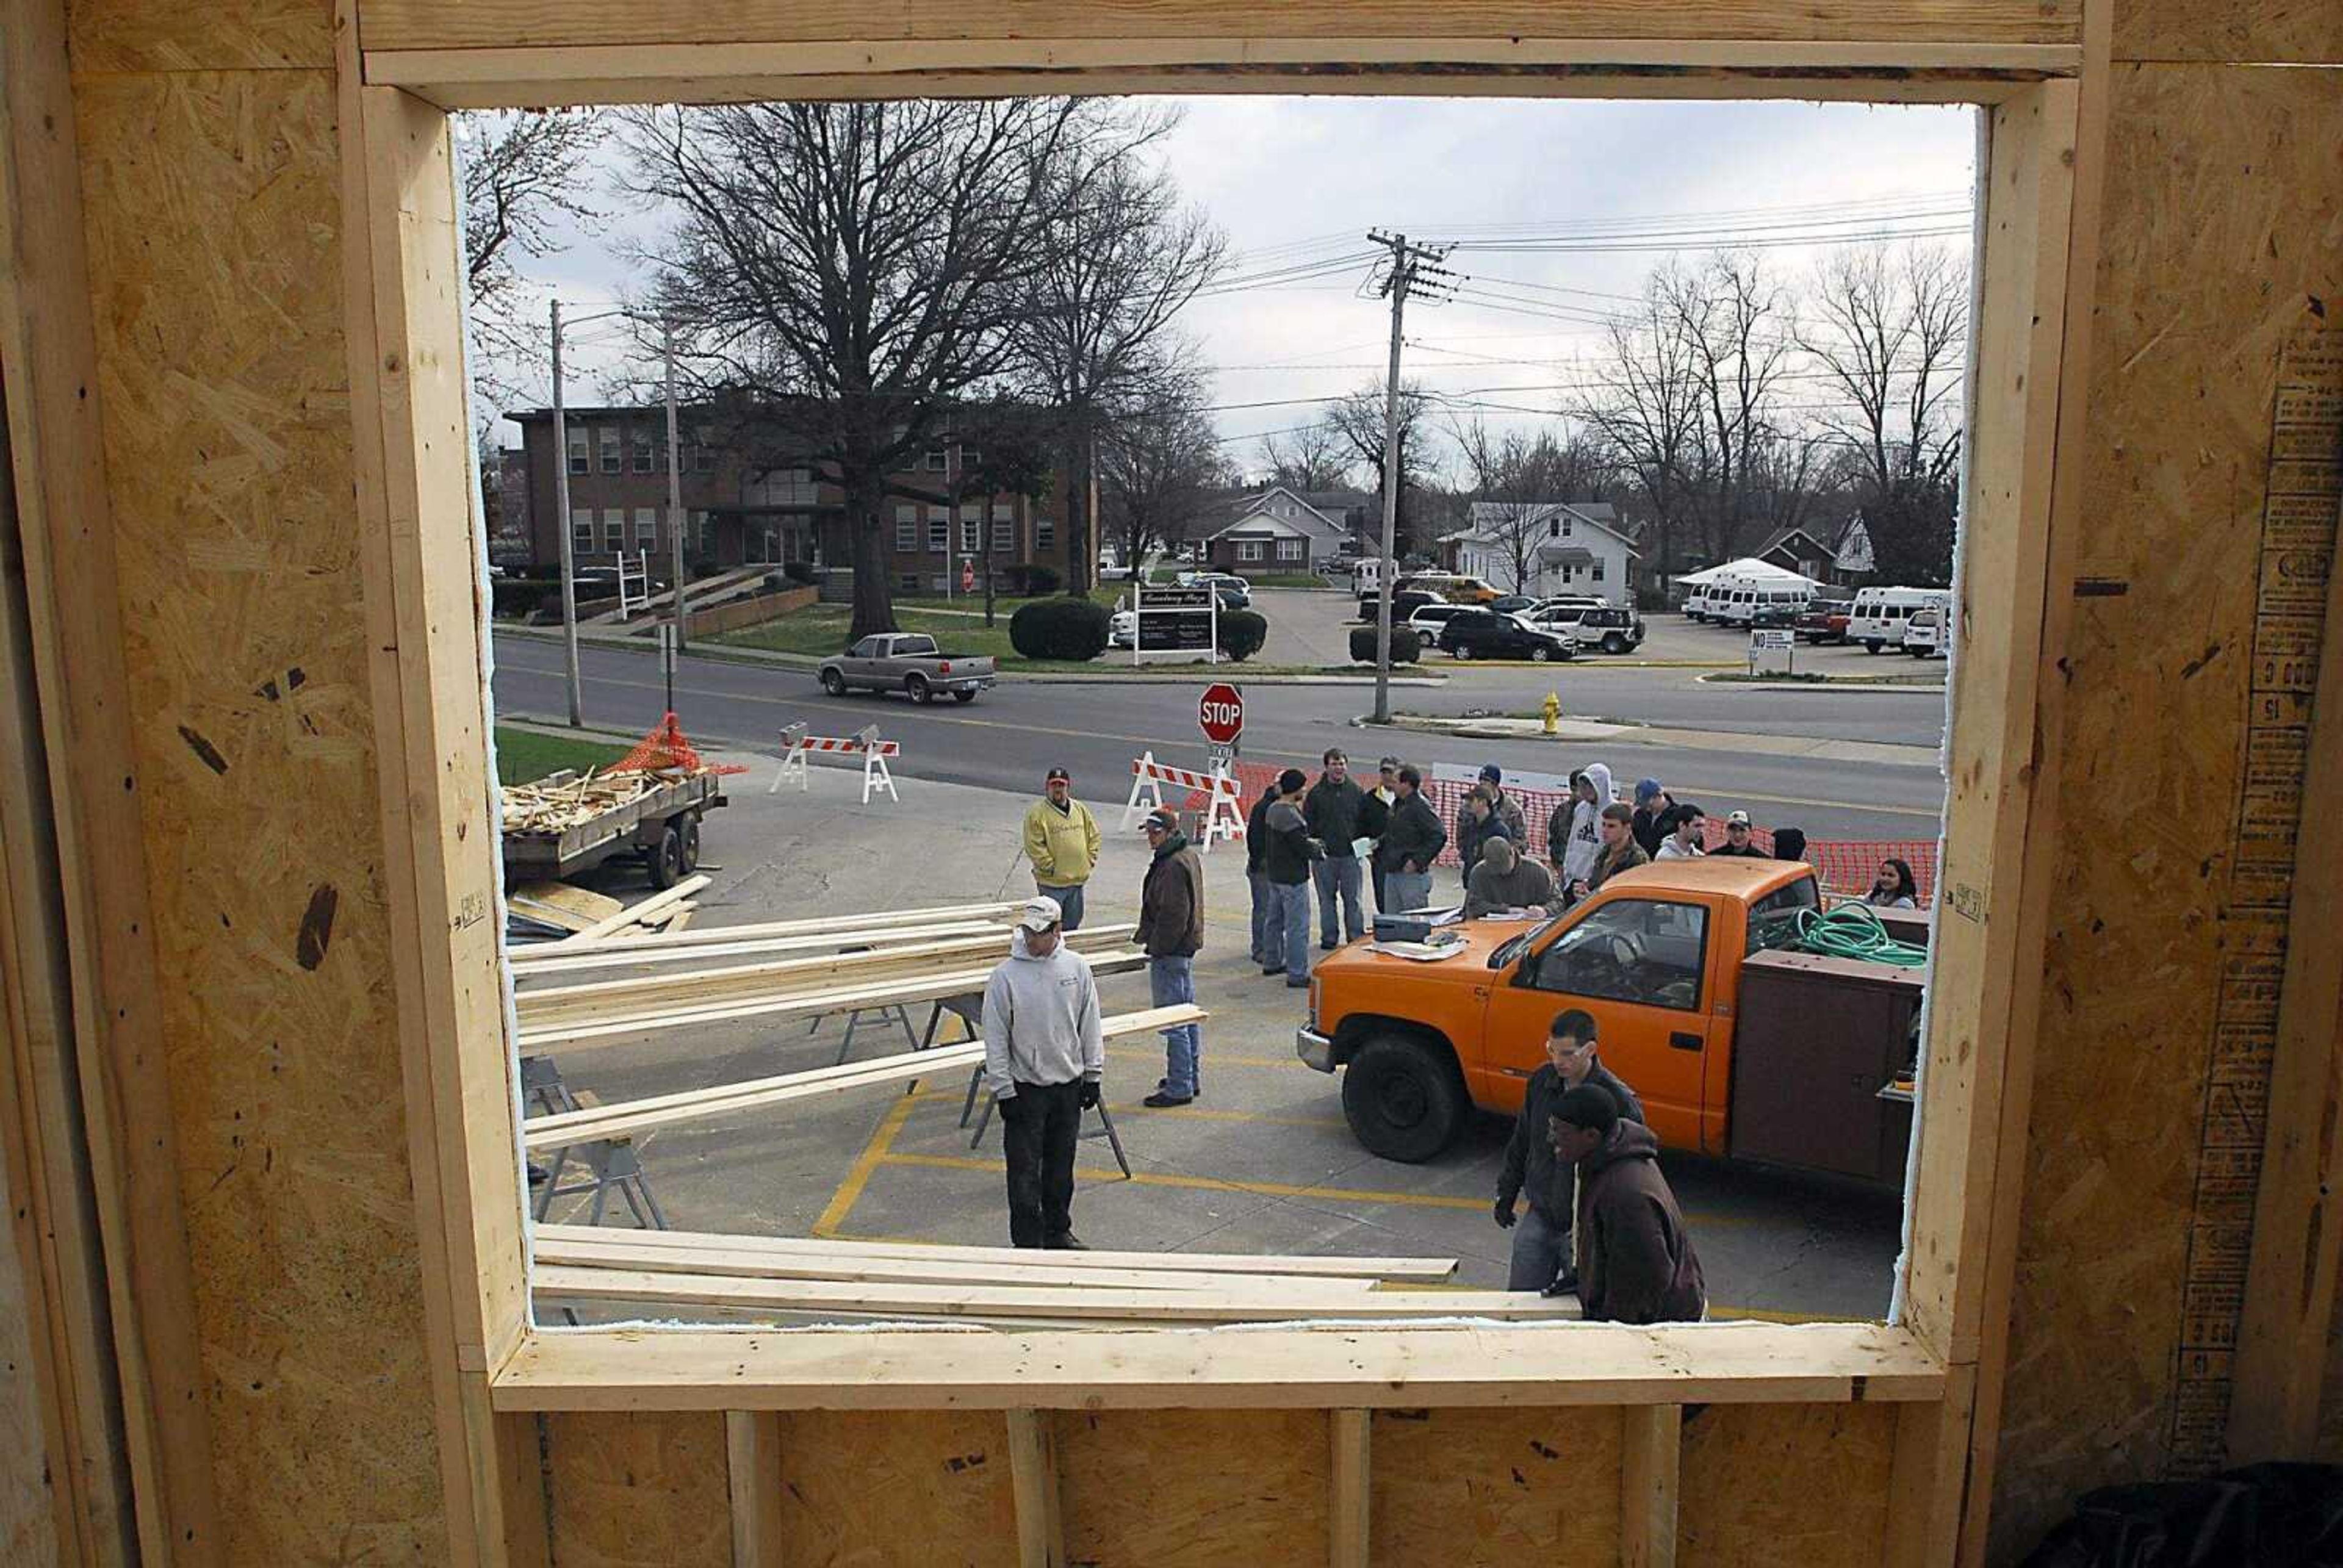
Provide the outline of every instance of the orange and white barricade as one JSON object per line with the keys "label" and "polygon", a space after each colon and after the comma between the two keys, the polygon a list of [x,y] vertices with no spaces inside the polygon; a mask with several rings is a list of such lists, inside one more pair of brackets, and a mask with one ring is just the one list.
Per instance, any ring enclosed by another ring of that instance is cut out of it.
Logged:
{"label": "orange and white barricade", "polygon": [[812,736],[803,733],[802,726],[793,726],[782,734],[788,750],[769,792],[777,793],[785,782],[794,781],[801,790],[809,789],[809,757],[815,753],[839,753],[862,756],[864,765],[861,800],[866,805],[876,792],[882,791],[897,802],[900,802],[886,759],[900,755],[900,742],[879,739],[874,724],[853,737],[838,738]]}
{"label": "orange and white barricade", "polygon": [[1167,786],[1206,794],[1205,818],[1199,838],[1199,852],[1209,852],[1215,838],[1232,839],[1244,837],[1245,824],[1239,780],[1217,761],[1210,771],[1201,772],[1156,762],[1151,750],[1132,762],[1134,779],[1121,823],[1126,831],[1148,812],[1164,807],[1163,789]]}

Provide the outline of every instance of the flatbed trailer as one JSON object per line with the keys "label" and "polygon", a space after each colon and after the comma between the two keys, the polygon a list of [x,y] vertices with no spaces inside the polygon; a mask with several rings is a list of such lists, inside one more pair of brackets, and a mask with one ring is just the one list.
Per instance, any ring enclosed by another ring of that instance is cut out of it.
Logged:
{"label": "flatbed trailer", "polygon": [[[719,776],[709,770],[657,784],[633,799],[558,829],[506,829],[501,839],[508,882],[568,879],[622,854],[640,857],[655,887],[664,890],[693,873],[700,859],[700,821],[706,811],[727,805]],[[576,778],[575,773],[558,773],[538,783],[553,787]]]}

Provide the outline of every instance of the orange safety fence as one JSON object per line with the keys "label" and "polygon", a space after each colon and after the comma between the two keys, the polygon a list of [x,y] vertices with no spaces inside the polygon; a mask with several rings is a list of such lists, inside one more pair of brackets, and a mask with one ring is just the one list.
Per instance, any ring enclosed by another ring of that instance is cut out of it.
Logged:
{"label": "orange safety fence", "polygon": [[[1920,908],[1930,907],[1937,878],[1937,846],[1935,840],[1829,840],[1808,838],[1805,859],[1827,893],[1857,897],[1872,890],[1881,862],[1891,858],[1903,859],[1910,868],[1918,888]],[[1558,791],[1507,786],[1506,793],[1519,805],[1526,824],[1531,856],[1548,862],[1547,822],[1563,798]],[[1437,863],[1453,867],[1460,862],[1454,838],[1457,816],[1472,784],[1459,780],[1426,778],[1422,790],[1452,836]],[[1240,760],[1236,765],[1244,809],[1249,813],[1253,803],[1282,769],[1271,765]],[[1704,843],[1713,849],[1725,841],[1725,812],[1729,806],[1704,815]],[[1773,851],[1773,831],[1754,827],[1752,840],[1769,853]],[[1186,809],[1202,811],[1207,801],[1202,790],[1191,793]]]}
{"label": "orange safety fence", "polygon": [[742,774],[749,770],[743,764],[717,765],[704,761],[681,730],[677,716],[671,711],[623,758],[608,769],[607,772],[693,773],[711,771],[719,775]]}

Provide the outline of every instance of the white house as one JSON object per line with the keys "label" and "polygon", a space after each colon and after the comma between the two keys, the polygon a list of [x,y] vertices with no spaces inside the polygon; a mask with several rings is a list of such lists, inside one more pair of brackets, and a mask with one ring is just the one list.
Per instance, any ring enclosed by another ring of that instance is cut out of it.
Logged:
{"label": "white house", "polygon": [[1242,575],[1308,572],[1336,555],[1347,537],[1344,524],[1282,486],[1259,495],[1243,498],[1232,508],[1232,518],[1205,535],[1207,557],[1212,567]]}
{"label": "white house", "polygon": [[[1474,502],[1468,528],[1443,538],[1454,570],[1480,577],[1502,591],[1542,597],[1565,593],[1591,595],[1622,605],[1631,602],[1630,566],[1640,555],[1617,522],[1615,509],[1606,504],[1547,502],[1525,503]],[[1525,560],[1526,575],[1516,569]]]}

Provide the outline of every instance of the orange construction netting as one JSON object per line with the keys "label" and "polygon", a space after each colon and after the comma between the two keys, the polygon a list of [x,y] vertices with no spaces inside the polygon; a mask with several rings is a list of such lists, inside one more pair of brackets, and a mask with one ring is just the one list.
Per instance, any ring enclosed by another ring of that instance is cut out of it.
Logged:
{"label": "orange construction netting", "polygon": [[726,776],[748,772],[746,765],[706,763],[682,731],[676,715],[671,711],[622,759],[605,771],[611,772],[635,771],[651,773],[679,772],[688,774],[706,771]]}

